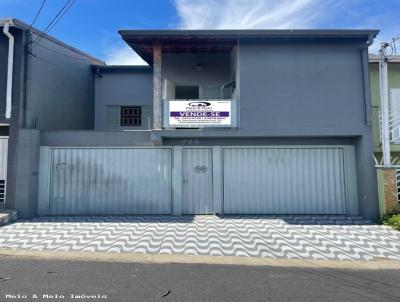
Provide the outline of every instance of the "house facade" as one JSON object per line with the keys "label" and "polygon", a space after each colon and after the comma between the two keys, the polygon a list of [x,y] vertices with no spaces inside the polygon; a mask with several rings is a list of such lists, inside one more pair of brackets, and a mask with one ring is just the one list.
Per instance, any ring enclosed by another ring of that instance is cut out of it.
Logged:
{"label": "house facade", "polygon": [[360,215],[371,218],[378,215],[376,179],[373,157],[372,118],[368,65],[368,48],[378,31],[369,30],[129,30],[120,32],[122,38],[150,65],[146,66],[93,66],[94,88],[94,128],[77,131],[44,130],[40,132],[40,178],[37,205],[39,215],[106,214],[325,214]]}
{"label": "house facade", "polygon": [[[372,117],[368,67],[368,48],[378,31],[371,30],[120,30],[122,39],[147,62],[149,66],[108,66],[79,52],[79,60],[70,58],[77,52],[59,55],[62,48],[41,55],[35,52],[46,48],[35,47],[27,57],[40,66],[26,75],[41,84],[28,91],[32,101],[26,107],[25,126],[18,127],[20,133],[27,133],[24,140],[13,156],[25,156],[17,168],[8,169],[20,174],[17,197],[7,195],[5,206],[17,209],[20,216],[95,214],[321,214],[360,215],[371,218],[378,215],[376,179],[373,157]],[[43,66],[38,63],[51,58],[58,60]],[[45,67],[52,68],[52,73],[44,73]],[[46,94],[33,100],[38,93]]]}
{"label": "house facade", "polygon": [[[387,57],[388,75],[388,93],[389,99],[388,126],[388,130],[390,146],[390,161],[393,169],[384,169],[378,173],[378,191],[380,196],[381,204],[380,208],[381,212],[386,208],[392,211],[396,209],[400,209],[400,171],[399,167],[400,157],[400,55],[390,55]],[[373,127],[374,157],[378,165],[383,164],[382,137],[381,133],[382,127],[382,119],[380,89],[380,56],[371,54],[369,57],[370,67],[371,97],[372,105]],[[384,193],[386,189],[389,190],[389,194]],[[390,183],[390,190],[387,188]]]}
{"label": "house facade", "polygon": [[[393,157],[400,157],[400,55],[392,55],[388,57],[388,74],[389,100],[390,130],[391,152]],[[382,148],[380,134],[380,109],[381,103],[380,92],[379,69],[379,55],[371,55],[369,56],[371,91],[371,95],[373,118],[373,129],[374,151],[378,159],[382,156]]]}
{"label": "house facade", "polygon": [[31,217],[37,210],[40,132],[49,130],[56,131],[69,130],[92,129],[94,124],[93,103],[93,89],[94,81],[91,66],[104,63],[16,19],[7,18],[0,20],[0,208],[14,208],[18,210],[20,217]]}

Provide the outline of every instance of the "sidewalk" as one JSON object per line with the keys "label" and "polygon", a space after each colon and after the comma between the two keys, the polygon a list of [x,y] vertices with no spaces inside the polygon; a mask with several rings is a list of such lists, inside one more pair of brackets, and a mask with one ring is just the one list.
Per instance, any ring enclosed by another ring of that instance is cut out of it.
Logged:
{"label": "sidewalk", "polygon": [[252,257],[280,259],[369,261],[374,260],[400,260],[400,233],[388,227],[374,224],[358,217],[334,216],[242,216],[218,216],[110,216],[38,218],[30,221],[20,221],[0,228],[0,248],[43,251],[64,251],[120,253],[167,254],[180,255]]}

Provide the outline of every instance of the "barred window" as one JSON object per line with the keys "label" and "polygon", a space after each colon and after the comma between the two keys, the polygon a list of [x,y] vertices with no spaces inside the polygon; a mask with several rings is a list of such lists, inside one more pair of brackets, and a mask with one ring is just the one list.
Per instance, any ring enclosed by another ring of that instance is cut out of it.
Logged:
{"label": "barred window", "polygon": [[120,126],[141,126],[142,124],[142,108],[139,106],[136,106],[132,107],[121,107],[120,110]]}

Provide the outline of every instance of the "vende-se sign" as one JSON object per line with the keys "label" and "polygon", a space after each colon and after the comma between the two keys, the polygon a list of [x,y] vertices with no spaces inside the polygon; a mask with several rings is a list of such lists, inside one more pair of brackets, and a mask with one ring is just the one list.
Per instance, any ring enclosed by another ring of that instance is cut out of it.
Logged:
{"label": "vende-se sign", "polygon": [[187,101],[182,101],[169,101],[169,126],[174,127],[192,128],[211,127],[231,127],[231,102],[227,100]]}

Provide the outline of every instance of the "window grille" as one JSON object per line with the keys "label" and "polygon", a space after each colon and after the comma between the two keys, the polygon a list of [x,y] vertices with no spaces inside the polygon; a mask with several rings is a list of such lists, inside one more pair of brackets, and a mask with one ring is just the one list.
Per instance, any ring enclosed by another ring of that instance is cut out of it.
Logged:
{"label": "window grille", "polygon": [[142,108],[139,106],[136,106],[132,107],[121,107],[120,112],[120,126],[141,126],[142,124]]}

